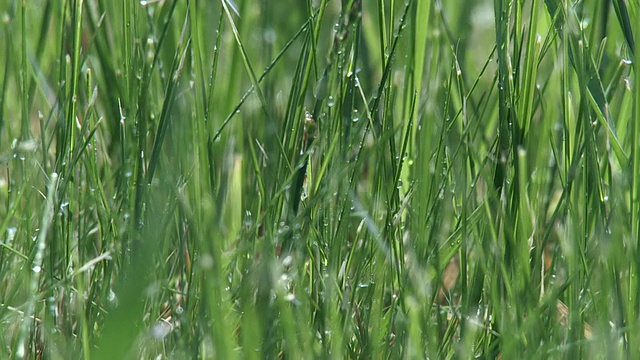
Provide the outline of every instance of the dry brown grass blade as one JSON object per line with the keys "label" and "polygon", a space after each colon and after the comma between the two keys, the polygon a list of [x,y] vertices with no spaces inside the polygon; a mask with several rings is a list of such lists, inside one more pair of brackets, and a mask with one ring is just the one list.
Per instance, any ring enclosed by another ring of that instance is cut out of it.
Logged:
{"label": "dry brown grass blade", "polygon": [[459,256],[457,253],[449,262],[446,267],[443,273],[441,286],[439,287],[436,301],[438,304],[442,304],[446,303],[448,298],[451,291],[454,287],[457,282],[460,272],[460,263]]}
{"label": "dry brown grass blade", "polygon": [[[563,327],[568,328],[569,309],[566,304],[564,304],[561,300],[557,300],[556,305],[557,313],[558,311],[557,318],[558,321]],[[583,325],[583,335],[587,340],[591,339],[593,335],[592,332],[592,326],[585,322]]]}

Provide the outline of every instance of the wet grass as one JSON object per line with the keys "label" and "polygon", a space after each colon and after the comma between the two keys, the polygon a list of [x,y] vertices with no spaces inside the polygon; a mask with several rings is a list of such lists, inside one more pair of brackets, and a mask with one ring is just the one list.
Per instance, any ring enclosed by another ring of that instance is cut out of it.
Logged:
{"label": "wet grass", "polygon": [[282,2],[259,0],[213,1],[64,1],[20,2],[1,0],[0,95],[0,357],[64,359],[185,358],[608,358],[638,358],[640,337],[640,115],[639,62],[635,58],[640,10],[634,1],[408,1],[317,0]]}

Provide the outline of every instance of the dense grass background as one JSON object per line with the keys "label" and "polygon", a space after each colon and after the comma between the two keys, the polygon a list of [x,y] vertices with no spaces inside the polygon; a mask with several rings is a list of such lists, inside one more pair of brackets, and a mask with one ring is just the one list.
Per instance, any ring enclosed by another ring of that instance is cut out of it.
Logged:
{"label": "dense grass background", "polygon": [[517,358],[640,358],[640,97],[637,35],[640,22],[640,5],[634,0],[535,1],[347,0],[270,1],[266,0],[24,1],[0,0],[0,221],[0,357],[61,359],[184,358]]}

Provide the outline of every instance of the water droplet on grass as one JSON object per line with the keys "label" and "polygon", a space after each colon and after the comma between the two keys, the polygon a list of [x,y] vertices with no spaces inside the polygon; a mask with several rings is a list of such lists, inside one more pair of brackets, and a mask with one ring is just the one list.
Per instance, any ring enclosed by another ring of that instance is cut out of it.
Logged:
{"label": "water droplet on grass", "polygon": [[172,328],[172,326],[168,323],[164,321],[158,321],[151,329],[151,335],[154,339],[158,340],[162,340],[171,332]]}
{"label": "water droplet on grass", "polygon": [[15,235],[17,232],[17,228],[15,227],[10,227],[6,229],[7,233],[7,238],[6,242],[8,243],[12,241],[15,237]]}

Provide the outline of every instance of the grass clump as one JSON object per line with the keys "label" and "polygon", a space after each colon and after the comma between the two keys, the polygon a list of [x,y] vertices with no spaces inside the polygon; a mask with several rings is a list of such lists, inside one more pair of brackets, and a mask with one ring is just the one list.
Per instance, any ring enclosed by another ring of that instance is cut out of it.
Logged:
{"label": "grass clump", "polygon": [[640,144],[637,42],[638,4],[621,1],[408,1],[317,0],[281,2],[251,0],[115,2],[113,1],[2,2],[0,93],[0,358],[181,358],[637,358],[640,260]]}

